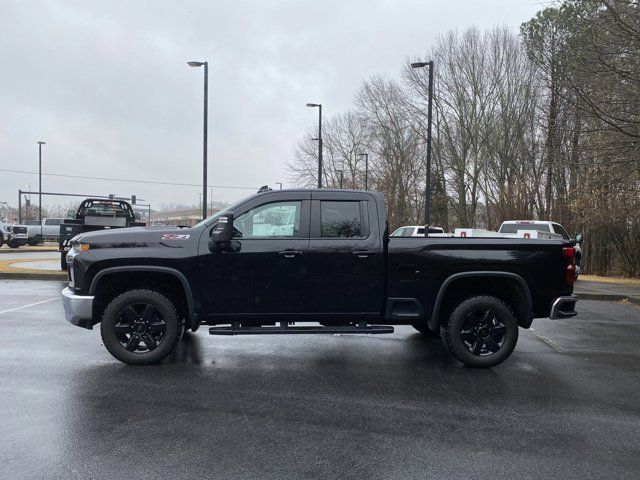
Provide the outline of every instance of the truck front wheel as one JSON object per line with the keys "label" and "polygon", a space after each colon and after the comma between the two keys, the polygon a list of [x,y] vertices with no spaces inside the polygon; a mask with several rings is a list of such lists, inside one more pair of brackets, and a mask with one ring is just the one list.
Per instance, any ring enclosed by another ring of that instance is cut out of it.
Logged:
{"label": "truck front wheel", "polygon": [[126,292],[113,299],[106,308],[103,314],[101,324],[101,333],[104,344],[108,351],[117,359],[129,365],[149,365],[158,363],[173,351],[181,337],[181,325],[174,305],[167,297],[155,291],[139,289]]}
{"label": "truck front wheel", "polygon": [[441,326],[441,336],[448,350],[459,360],[467,366],[472,367],[487,368],[500,364],[511,354],[515,347],[518,337],[518,323],[511,309],[500,299],[490,296],[477,296],[462,301],[452,312],[446,325]]}

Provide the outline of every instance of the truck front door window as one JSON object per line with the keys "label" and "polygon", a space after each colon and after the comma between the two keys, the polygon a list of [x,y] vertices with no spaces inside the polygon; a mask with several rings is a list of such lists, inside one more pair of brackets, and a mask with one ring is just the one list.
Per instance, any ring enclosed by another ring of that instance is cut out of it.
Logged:
{"label": "truck front door window", "polygon": [[360,202],[356,201],[321,201],[321,237],[340,237],[355,238],[362,237],[362,224],[361,217]]}
{"label": "truck front door window", "polygon": [[291,202],[279,202],[258,206],[239,216],[234,222],[234,237],[246,239],[255,238],[294,237],[299,237],[301,202],[297,201]]}

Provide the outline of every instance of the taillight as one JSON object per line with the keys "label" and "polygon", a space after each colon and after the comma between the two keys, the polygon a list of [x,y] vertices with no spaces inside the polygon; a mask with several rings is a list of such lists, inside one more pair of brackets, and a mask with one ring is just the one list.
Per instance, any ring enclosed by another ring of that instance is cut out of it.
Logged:
{"label": "taillight", "polygon": [[575,257],[575,247],[563,247],[563,256],[566,262],[566,269],[565,278],[567,285],[572,286],[575,282],[576,278]]}

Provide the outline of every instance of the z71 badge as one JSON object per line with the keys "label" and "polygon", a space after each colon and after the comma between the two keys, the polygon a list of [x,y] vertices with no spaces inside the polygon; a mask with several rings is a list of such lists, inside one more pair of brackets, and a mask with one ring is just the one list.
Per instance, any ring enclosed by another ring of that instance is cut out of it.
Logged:
{"label": "z71 badge", "polygon": [[186,240],[190,238],[190,234],[164,234],[162,238],[162,240]]}

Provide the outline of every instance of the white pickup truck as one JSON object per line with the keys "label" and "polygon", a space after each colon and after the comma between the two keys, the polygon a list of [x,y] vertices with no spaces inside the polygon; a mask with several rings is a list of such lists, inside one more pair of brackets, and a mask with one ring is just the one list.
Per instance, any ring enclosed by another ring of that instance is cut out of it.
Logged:
{"label": "white pickup truck", "polygon": [[41,243],[45,240],[58,240],[60,235],[60,225],[64,222],[65,218],[44,218],[41,223],[36,220],[28,220],[26,223],[27,227],[28,241],[29,245],[37,245]]}
{"label": "white pickup truck", "polygon": [[18,225],[10,224],[0,221],[0,247],[5,243],[12,248],[17,248],[27,243],[27,227],[24,225]]}
{"label": "white pickup truck", "polygon": [[[558,223],[550,221],[530,220],[510,220],[502,223],[498,232],[502,234],[516,234],[520,231],[527,230],[559,235],[562,239],[567,240],[573,239],[563,226]],[[576,274],[580,274],[581,257],[582,253],[581,248],[582,238],[582,234],[576,234],[576,242],[575,249]]]}

